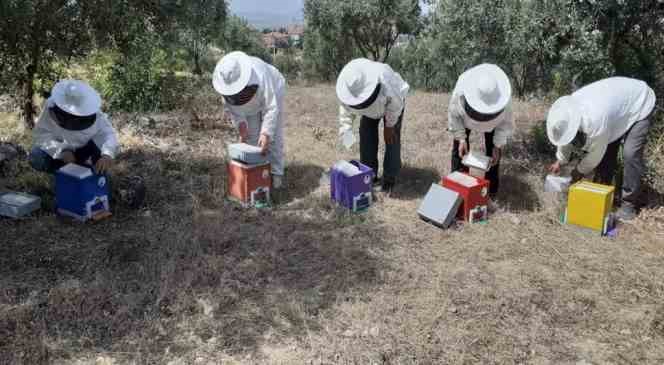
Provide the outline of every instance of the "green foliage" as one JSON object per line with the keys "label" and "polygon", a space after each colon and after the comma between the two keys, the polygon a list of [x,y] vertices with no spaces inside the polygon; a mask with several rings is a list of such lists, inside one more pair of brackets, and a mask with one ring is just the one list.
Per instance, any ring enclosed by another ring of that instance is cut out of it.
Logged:
{"label": "green foliage", "polygon": [[170,19],[175,19],[171,26],[171,32],[174,34],[175,46],[181,46],[186,52],[187,59],[192,63],[192,72],[198,75],[202,74],[204,65],[201,63],[211,42],[216,36],[224,31],[227,12],[227,6],[225,0],[172,0],[167,2],[165,7]]}
{"label": "green foliage", "polygon": [[267,62],[272,62],[272,58],[268,49],[264,45],[262,41],[262,34],[258,31],[251,27],[245,19],[235,16],[229,17],[225,28],[219,39],[217,40],[217,44],[223,47],[227,52],[234,51],[242,51],[248,54],[262,59]]}
{"label": "green foliage", "polygon": [[332,79],[348,61],[358,55],[380,61],[384,61],[388,59],[399,34],[418,32],[420,24],[420,8],[418,0],[351,0],[342,2],[334,0],[306,0],[304,12],[307,25],[307,33],[304,44],[307,74],[324,80]]}
{"label": "green foliage", "polygon": [[476,2],[441,0],[427,22],[428,26],[417,40],[400,52],[391,60],[414,86],[430,89],[452,90],[460,73],[477,64],[487,62],[498,64],[510,75],[516,93],[521,96],[533,92],[545,94],[553,88],[559,93],[568,93],[573,87],[573,81],[584,82],[607,76],[612,72],[612,68],[598,32],[593,30],[591,21],[581,16],[570,0],[537,0],[526,2],[515,0],[488,0]]}
{"label": "green foliage", "polygon": [[298,79],[300,75],[302,68],[301,55],[297,54],[291,47],[283,52],[277,54],[274,58],[273,64],[287,79],[292,80]]}
{"label": "green foliage", "polygon": [[153,111],[159,109],[161,105],[162,84],[167,73],[166,68],[168,64],[164,50],[159,47],[159,39],[155,34],[148,32],[142,32],[138,31],[126,50],[117,56],[110,68],[110,74],[104,79],[98,80],[94,83],[101,84],[101,91],[110,110],[139,111]]}

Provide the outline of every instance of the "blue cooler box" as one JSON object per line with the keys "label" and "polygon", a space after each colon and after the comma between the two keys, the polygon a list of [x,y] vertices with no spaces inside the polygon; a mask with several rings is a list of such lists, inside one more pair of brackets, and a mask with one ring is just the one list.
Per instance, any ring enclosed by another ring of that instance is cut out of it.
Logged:
{"label": "blue cooler box", "polygon": [[56,206],[58,214],[71,217],[80,221],[85,221],[96,218],[110,215],[110,196],[108,182],[106,176],[94,174],[90,168],[72,164],[68,164],[56,172]]}
{"label": "blue cooler box", "polygon": [[331,195],[332,200],[354,212],[362,211],[368,209],[372,203],[372,193],[373,181],[375,174],[373,170],[357,161],[353,160],[348,162],[355,166],[359,171],[350,177],[343,172],[335,168],[331,169],[330,177]]}

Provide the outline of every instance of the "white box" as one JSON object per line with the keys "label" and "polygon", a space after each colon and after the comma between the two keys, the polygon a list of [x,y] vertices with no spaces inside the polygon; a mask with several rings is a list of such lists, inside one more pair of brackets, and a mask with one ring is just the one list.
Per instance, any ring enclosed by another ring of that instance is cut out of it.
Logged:
{"label": "white box", "polygon": [[19,218],[28,215],[41,208],[41,200],[39,197],[32,195],[23,193],[11,192],[7,192],[5,193],[0,193],[0,215],[12,218]]}

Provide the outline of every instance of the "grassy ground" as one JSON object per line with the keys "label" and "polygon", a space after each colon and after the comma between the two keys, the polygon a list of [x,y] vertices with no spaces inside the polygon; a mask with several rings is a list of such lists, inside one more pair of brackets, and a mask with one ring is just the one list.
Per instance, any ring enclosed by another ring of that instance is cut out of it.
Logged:
{"label": "grassy ground", "polygon": [[[0,220],[0,364],[438,364],[442,363],[613,364],[658,364],[664,362],[664,217],[661,191],[648,190],[649,205],[637,222],[621,227],[619,238],[611,239],[558,223],[552,198],[541,193],[545,160],[533,146],[531,133],[520,133],[502,162],[503,188],[499,197],[500,209],[488,223],[443,231],[418,220],[415,212],[428,187],[449,170],[450,137],[445,131],[447,96],[417,92],[409,99],[403,134],[403,176],[393,197],[379,196],[377,204],[365,215],[350,215],[335,208],[328,200],[328,187],[319,185],[320,174],[338,159],[356,157],[358,152],[346,153],[336,149],[335,100],[332,87],[293,87],[288,97],[288,191],[277,196],[275,208],[267,211],[243,210],[225,201],[224,145],[237,137],[226,125],[209,121],[219,119],[215,96],[201,102],[193,123],[187,113],[154,116],[155,123],[135,123],[136,115],[116,116],[114,122],[121,131],[124,152],[115,173],[145,175],[149,191],[147,207],[137,212],[118,207],[112,220],[82,225],[59,220],[47,209],[34,218],[18,221]],[[30,172],[24,161],[5,168],[0,186],[43,193],[47,208],[53,204],[46,177]],[[518,127],[526,132],[544,117],[546,105],[518,103],[515,107]],[[29,138],[9,115],[0,116],[1,138],[29,145]]]}

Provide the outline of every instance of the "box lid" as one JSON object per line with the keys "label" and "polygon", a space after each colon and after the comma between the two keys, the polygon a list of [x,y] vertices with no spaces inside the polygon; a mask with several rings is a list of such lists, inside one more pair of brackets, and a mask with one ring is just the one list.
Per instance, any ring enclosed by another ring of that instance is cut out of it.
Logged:
{"label": "box lid", "polygon": [[75,164],[71,163],[64,166],[58,170],[58,172],[78,179],[84,179],[93,175],[93,173],[90,168]]}
{"label": "box lid", "polygon": [[454,172],[450,174],[446,177],[446,178],[468,188],[476,186],[479,184],[478,180],[475,178],[466,174],[464,174],[460,172]]}
{"label": "box lid", "polygon": [[466,166],[483,170],[488,171],[490,167],[491,162],[491,158],[482,154],[475,152],[471,151],[464,156],[462,163]]}
{"label": "box lid", "polygon": [[362,170],[357,166],[356,165],[344,160],[339,160],[332,168],[340,172],[344,175],[348,177],[350,177],[358,175],[362,173]]}
{"label": "box lid", "polygon": [[0,204],[4,204],[7,205],[20,207],[21,206],[29,205],[40,201],[40,198],[36,196],[24,193],[10,192],[5,193],[0,193]]}
{"label": "box lid", "polygon": [[245,153],[256,154],[261,154],[261,148],[257,146],[253,146],[245,143],[234,143],[236,144],[232,144],[228,145],[229,151],[233,150]]}
{"label": "box lid", "polygon": [[591,192],[605,195],[613,193],[615,189],[613,186],[606,185],[594,183],[587,181],[582,181],[575,184],[571,187],[571,190],[582,190]]}
{"label": "box lid", "polygon": [[436,184],[433,184],[422,202],[418,210],[419,215],[436,223],[441,226],[446,227],[450,225],[456,216],[462,200],[460,195],[456,192]]}

